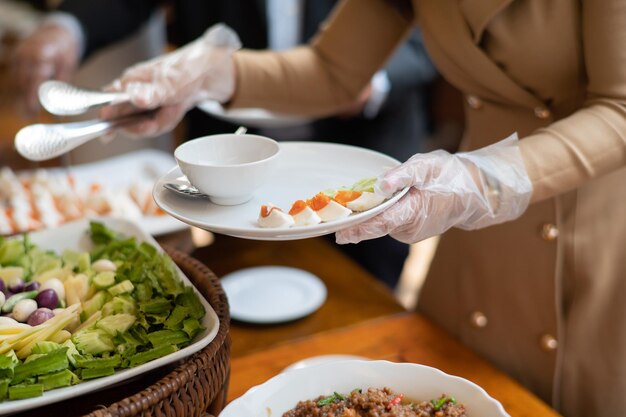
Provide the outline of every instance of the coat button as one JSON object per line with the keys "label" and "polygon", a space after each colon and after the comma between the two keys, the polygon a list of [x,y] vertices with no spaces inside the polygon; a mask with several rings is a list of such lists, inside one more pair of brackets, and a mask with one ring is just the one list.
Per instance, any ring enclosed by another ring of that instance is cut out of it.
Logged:
{"label": "coat button", "polygon": [[541,237],[546,241],[551,241],[556,240],[559,234],[558,228],[553,224],[549,224],[549,223],[543,225],[541,231]]}
{"label": "coat button", "polygon": [[480,311],[476,311],[471,314],[470,318],[470,322],[473,327],[478,328],[484,328],[488,324],[488,320],[486,316],[481,312]]}
{"label": "coat button", "polygon": [[481,108],[482,108],[483,104],[482,100],[476,96],[472,95],[466,95],[466,100],[470,108],[477,110]]}
{"label": "coat button", "polygon": [[558,343],[557,339],[553,336],[549,334],[545,334],[541,336],[540,341],[540,346],[542,350],[546,352],[550,352],[555,351],[558,347]]}
{"label": "coat button", "polygon": [[547,119],[552,116],[551,115],[551,111],[548,109],[544,107],[536,107],[534,110],[534,115],[540,119]]}

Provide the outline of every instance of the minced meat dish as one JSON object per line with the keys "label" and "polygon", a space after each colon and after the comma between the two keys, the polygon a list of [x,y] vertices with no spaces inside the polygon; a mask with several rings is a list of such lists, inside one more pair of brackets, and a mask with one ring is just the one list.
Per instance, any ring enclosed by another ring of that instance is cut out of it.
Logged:
{"label": "minced meat dish", "polygon": [[395,393],[388,388],[370,388],[365,391],[357,389],[346,395],[335,393],[330,396],[321,396],[312,400],[300,401],[295,408],[284,413],[282,417],[468,417],[464,406],[457,403],[455,399],[444,394],[439,398],[428,401],[410,401],[404,398],[402,394]]}

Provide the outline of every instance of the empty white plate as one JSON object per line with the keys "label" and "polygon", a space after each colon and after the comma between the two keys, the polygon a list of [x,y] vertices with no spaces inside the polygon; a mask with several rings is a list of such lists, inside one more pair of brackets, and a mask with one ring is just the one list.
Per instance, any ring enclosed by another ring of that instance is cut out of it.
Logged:
{"label": "empty white plate", "polygon": [[265,324],[286,322],[304,317],[314,312],[324,303],[327,293],[325,285],[317,276],[304,270],[285,266],[262,266],[239,270],[226,275],[220,280],[228,298],[231,317],[240,321]]}
{"label": "empty white plate", "polygon": [[247,127],[264,128],[280,128],[298,126],[312,122],[311,118],[301,116],[275,113],[262,108],[248,108],[226,109],[217,101],[209,100],[197,104],[197,108],[219,119],[235,124],[243,125]]}

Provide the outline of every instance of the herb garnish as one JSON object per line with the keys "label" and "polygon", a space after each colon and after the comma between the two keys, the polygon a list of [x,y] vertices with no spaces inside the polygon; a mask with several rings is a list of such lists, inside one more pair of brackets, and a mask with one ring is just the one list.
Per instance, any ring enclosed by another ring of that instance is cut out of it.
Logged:
{"label": "herb garnish", "polygon": [[434,410],[437,411],[441,409],[446,403],[450,403],[455,404],[457,403],[456,399],[453,397],[442,396],[442,397],[436,400],[432,398],[431,402],[433,405]]}
{"label": "herb garnish", "polygon": [[345,400],[344,396],[334,391],[333,395],[320,399],[317,403],[317,407],[321,407],[325,405],[331,404],[337,401]]}

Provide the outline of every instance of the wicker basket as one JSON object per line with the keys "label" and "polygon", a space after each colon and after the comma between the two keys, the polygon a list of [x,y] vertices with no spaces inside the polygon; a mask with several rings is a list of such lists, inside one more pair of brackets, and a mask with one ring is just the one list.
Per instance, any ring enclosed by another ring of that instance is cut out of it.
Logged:
{"label": "wicker basket", "polygon": [[218,414],[225,405],[230,367],[229,311],[226,297],[217,277],[202,263],[180,252],[166,247],[167,252],[216,311],[219,321],[219,329],[215,338],[205,348],[183,361],[171,372],[154,384],[132,396],[90,413],[86,417],[130,416],[189,417]]}

